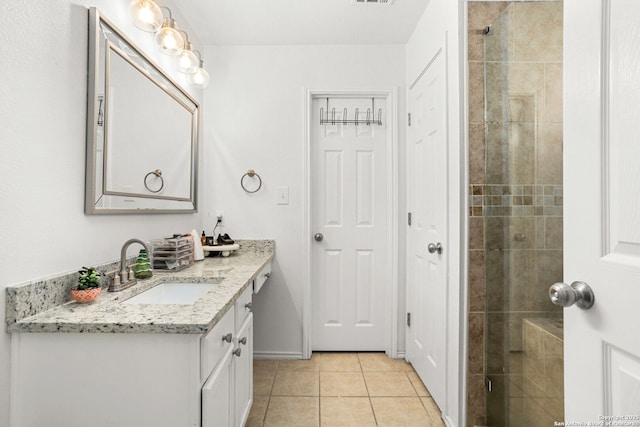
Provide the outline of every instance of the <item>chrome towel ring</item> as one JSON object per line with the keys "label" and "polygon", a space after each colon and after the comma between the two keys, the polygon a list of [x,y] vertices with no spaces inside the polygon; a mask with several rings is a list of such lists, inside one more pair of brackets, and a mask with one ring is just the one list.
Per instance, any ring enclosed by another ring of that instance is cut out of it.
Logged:
{"label": "chrome towel ring", "polygon": [[[144,178],[144,185],[147,190],[152,193],[157,193],[161,191],[163,189],[164,185],[164,180],[162,176],[162,171],[159,169],[154,170],[156,171],[152,171],[146,174]],[[158,178],[160,179],[160,188],[156,190],[152,190],[149,186],[147,182],[147,180],[150,175],[154,175]]]}
{"label": "chrome towel ring", "polygon": [[[249,169],[242,177],[240,181],[241,186],[245,192],[250,193],[255,193],[261,189],[262,183],[261,177],[252,169]],[[257,177],[258,183],[257,187],[253,190],[249,190],[245,184],[245,178],[248,178],[246,177],[252,178]]]}

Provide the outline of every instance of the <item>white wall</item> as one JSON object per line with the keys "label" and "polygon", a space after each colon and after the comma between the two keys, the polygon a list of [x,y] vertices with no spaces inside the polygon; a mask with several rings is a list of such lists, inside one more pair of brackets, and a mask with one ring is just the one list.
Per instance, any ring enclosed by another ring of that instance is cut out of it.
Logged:
{"label": "white wall", "polygon": [[449,194],[448,209],[449,217],[448,242],[449,264],[447,274],[447,307],[448,311],[447,332],[447,389],[446,404],[440,408],[448,424],[452,426],[464,425],[464,388],[460,384],[462,368],[465,356],[464,333],[460,330],[465,310],[460,307],[466,307],[464,297],[464,266],[462,253],[466,253],[464,241],[464,196],[466,192],[464,176],[465,172],[463,127],[462,92],[463,75],[460,68],[464,25],[461,20],[462,16],[463,1],[441,0],[431,0],[406,46],[406,80],[408,89],[417,80],[439,48],[446,46],[445,52],[447,60],[448,145],[448,176]]}
{"label": "white wall", "polygon": [[[5,322],[5,286],[54,274],[77,270],[80,266],[98,264],[118,259],[121,245],[130,237],[149,239],[175,232],[201,228],[200,215],[84,216],[85,139],[88,7],[96,5],[111,20],[129,35],[162,65],[171,65],[168,58],[161,56],[151,42],[152,37],[132,26],[127,15],[128,0],[95,0],[91,1],[53,0],[35,2],[23,0],[2,0],[0,4],[2,23],[0,27],[0,242],[0,319]],[[10,337],[3,326],[0,341],[0,426],[9,426]]]}
{"label": "white wall", "polygon": [[[300,357],[302,353],[303,261],[304,239],[312,237],[303,235],[303,205],[304,89],[399,88],[399,117],[405,117],[405,94],[404,45],[350,46],[261,46],[209,47],[206,52],[206,62],[212,70],[210,87],[206,90],[207,118],[203,131],[206,144],[212,148],[205,158],[205,186],[211,193],[203,211],[209,231],[214,225],[216,209],[225,211],[225,231],[235,238],[259,237],[276,239],[276,258],[272,277],[254,301],[256,323],[254,348],[257,353],[279,354]],[[240,178],[250,168],[255,169],[263,179],[263,189],[254,195],[246,194],[240,187]],[[280,186],[289,186],[290,205],[277,205],[275,189]],[[404,123],[400,127],[400,170],[404,172]],[[401,190],[399,203],[404,213],[405,199]],[[401,247],[404,254],[404,227],[401,227]],[[405,349],[403,339],[399,348]]]}

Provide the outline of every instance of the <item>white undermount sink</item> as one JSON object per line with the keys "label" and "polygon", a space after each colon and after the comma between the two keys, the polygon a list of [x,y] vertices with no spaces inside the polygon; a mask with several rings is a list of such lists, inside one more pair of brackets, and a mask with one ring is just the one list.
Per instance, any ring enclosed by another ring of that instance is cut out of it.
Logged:
{"label": "white undermount sink", "polygon": [[160,284],[133,297],[123,302],[123,304],[174,304],[189,305],[194,303],[208,292],[219,285],[215,283],[190,283],[170,282]]}

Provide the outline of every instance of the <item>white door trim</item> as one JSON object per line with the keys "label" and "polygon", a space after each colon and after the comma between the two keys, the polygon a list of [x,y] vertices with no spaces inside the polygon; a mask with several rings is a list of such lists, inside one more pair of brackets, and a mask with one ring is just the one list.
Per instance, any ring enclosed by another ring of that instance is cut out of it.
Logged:
{"label": "white door trim", "polygon": [[304,253],[303,270],[303,328],[302,332],[303,344],[302,354],[304,359],[310,359],[312,352],[312,332],[311,271],[312,235],[311,212],[311,131],[312,121],[320,118],[310,116],[312,110],[311,103],[314,98],[331,97],[378,97],[385,98],[387,115],[387,192],[390,196],[391,202],[387,207],[387,234],[386,238],[390,249],[389,264],[387,271],[387,282],[392,284],[387,299],[388,316],[386,353],[391,357],[398,357],[398,151],[397,106],[398,92],[397,88],[379,89],[343,89],[333,90],[304,88],[303,110],[305,123],[304,127],[303,168],[304,183],[303,188],[303,226],[302,245]]}

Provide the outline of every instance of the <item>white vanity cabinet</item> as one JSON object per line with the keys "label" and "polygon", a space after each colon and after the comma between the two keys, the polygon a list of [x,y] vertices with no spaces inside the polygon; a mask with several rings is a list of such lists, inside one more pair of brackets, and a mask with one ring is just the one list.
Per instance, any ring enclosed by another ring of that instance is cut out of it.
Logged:
{"label": "white vanity cabinet", "polygon": [[245,425],[252,403],[253,315],[251,311],[252,286],[248,286],[235,303],[208,334],[68,333],[12,333],[11,427],[101,427],[137,427],[142,426],[165,427],[239,427]]}
{"label": "white vanity cabinet", "polygon": [[[222,330],[210,338],[210,333],[216,333],[215,328],[203,338],[203,354],[202,358],[203,366],[214,368],[211,372],[202,388],[202,427],[244,426],[247,420],[253,400],[253,316],[251,312],[252,288],[248,287],[237,300],[233,311],[235,316],[228,313],[222,321],[226,325],[225,332],[229,329],[229,325],[235,325],[233,338],[229,338],[229,333],[221,335]],[[211,359],[205,353],[220,355],[216,358],[216,362],[212,367]],[[224,345],[219,345],[221,340]]]}
{"label": "white vanity cabinet", "polygon": [[237,426],[244,426],[247,420],[253,401],[253,315],[251,311],[252,288],[247,288],[236,304],[236,349],[234,350],[235,376],[235,418]]}

